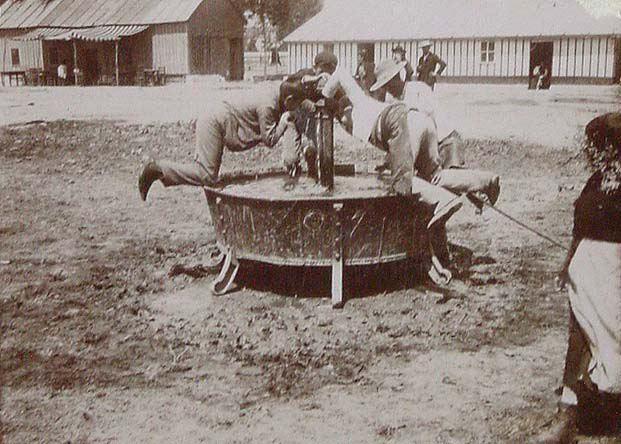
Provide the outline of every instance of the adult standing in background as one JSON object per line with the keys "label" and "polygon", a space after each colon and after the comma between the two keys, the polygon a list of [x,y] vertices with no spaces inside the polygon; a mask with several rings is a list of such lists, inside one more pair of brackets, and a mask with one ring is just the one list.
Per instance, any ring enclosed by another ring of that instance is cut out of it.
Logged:
{"label": "adult standing in background", "polygon": [[418,62],[417,70],[417,79],[425,83],[430,86],[433,91],[438,76],[440,76],[446,67],[446,63],[441,58],[431,51],[431,43],[428,39],[421,43],[423,53]]}

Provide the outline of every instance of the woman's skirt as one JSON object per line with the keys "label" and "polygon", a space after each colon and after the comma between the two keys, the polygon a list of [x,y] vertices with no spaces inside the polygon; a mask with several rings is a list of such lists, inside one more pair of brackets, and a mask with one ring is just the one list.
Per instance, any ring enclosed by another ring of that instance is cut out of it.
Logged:
{"label": "woman's skirt", "polygon": [[585,346],[583,356],[568,356],[567,364],[574,363],[579,367],[581,362],[588,365],[581,369],[567,369],[579,379],[584,377],[587,372],[591,381],[597,385],[600,391],[612,393],[621,393],[621,244],[609,242],[583,239],[579,245],[569,267],[569,290],[570,304],[575,320],[580,328]]}

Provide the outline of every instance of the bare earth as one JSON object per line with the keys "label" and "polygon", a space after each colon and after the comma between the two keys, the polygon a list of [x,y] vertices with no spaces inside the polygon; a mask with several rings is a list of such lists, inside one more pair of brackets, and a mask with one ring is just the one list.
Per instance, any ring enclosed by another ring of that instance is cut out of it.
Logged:
{"label": "bare earth", "polygon": [[[141,163],[147,155],[188,160],[193,153],[193,117],[218,97],[253,93],[249,84],[190,84],[153,88],[0,88],[0,268],[1,357],[2,403],[0,436],[8,443],[255,443],[489,443],[526,441],[553,414],[563,366],[568,310],[566,294],[554,291],[553,280],[565,252],[488,210],[478,217],[471,206],[463,209],[448,224],[455,279],[447,290],[375,269],[350,289],[350,299],[343,310],[331,310],[325,275],[315,273],[316,291],[305,290],[290,270],[249,267],[241,274],[239,291],[219,298],[207,291],[214,274],[175,274],[180,267],[209,263],[215,237],[202,190],[189,188],[165,189],[155,184],[146,204],[139,200],[136,184]],[[467,161],[471,166],[496,171],[503,177],[499,208],[568,245],[573,203],[588,175],[575,139],[592,116],[618,108],[618,90],[610,87],[557,87],[539,94],[519,86],[439,86],[437,93],[445,118],[467,137]],[[337,160],[355,162],[360,169],[371,169],[383,158],[381,151],[358,144],[338,132]],[[280,150],[260,148],[246,153],[225,154],[224,171],[279,164]],[[612,438],[582,437],[580,442],[617,442]]]}

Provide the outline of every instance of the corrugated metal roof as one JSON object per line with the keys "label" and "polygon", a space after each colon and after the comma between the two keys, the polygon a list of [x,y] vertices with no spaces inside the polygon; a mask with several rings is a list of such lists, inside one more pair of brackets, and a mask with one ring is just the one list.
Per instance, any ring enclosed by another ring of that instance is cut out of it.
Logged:
{"label": "corrugated metal roof", "polygon": [[424,1],[408,0],[340,0],[331,3],[318,14],[284,39],[288,42],[315,42],[401,40],[480,37],[511,37],[573,35],[604,35],[621,34],[621,18],[610,16],[596,18],[588,12],[575,0],[428,0]]}
{"label": "corrugated metal roof", "polygon": [[36,21],[40,18],[44,17],[54,9],[54,6],[50,3],[32,0],[12,1],[8,0],[0,8],[0,28],[15,28],[19,27],[19,23],[26,23],[30,21]]}
{"label": "corrugated metal roof", "polygon": [[87,27],[107,25],[150,25],[163,23],[186,22],[204,0],[46,0],[7,0],[0,8],[0,29],[28,28],[41,27]]}

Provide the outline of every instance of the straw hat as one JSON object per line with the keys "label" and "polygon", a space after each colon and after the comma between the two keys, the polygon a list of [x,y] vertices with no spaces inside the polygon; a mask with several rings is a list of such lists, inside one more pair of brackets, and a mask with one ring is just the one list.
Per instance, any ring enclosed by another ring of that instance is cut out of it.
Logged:
{"label": "straw hat", "polygon": [[429,47],[432,45],[431,41],[426,39],[426,40],[421,41],[419,44],[420,48]]}
{"label": "straw hat", "polygon": [[406,66],[407,62],[405,61],[398,62],[393,59],[386,59],[379,64],[376,68],[375,73],[377,79],[375,83],[371,86],[370,91],[373,92],[377,90],[386,84]]}

